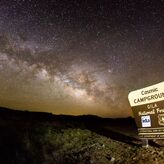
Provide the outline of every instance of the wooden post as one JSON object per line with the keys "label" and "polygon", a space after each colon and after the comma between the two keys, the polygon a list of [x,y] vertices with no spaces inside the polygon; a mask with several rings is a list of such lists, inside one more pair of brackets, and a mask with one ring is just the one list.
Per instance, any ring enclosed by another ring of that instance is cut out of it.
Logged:
{"label": "wooden post", "polygon": [[148,148],[149,147],[148,140],[149,139],[142,139],[142,147],[144,147]]}

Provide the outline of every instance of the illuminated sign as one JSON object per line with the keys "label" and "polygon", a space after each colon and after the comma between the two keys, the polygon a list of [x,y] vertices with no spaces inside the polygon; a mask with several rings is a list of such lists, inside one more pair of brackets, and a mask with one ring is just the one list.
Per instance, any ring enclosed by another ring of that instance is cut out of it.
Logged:
{"label": "illuminated sign", "polygon": [[164,139],[164,82],[162,82],[145,88],[130,92],[128,97],[135,119],[138,129],[138,133],[140,138],[143,139],[145,138],[150,139]]}

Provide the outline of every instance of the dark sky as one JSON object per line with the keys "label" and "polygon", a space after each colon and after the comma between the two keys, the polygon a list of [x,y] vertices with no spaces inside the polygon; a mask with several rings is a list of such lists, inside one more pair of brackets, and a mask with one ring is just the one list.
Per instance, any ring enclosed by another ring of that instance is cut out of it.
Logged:
{"label": "dark sky", "polygon": [[10,107],[16,109],[24,109],[38,111],[45,111],[60,114],[71,114],[75,115],[82,114],[94,114],[106,117],[119,117],[131,115],[130,105],[127,98],[130,91],[160,82],[164,80],[164,9],[164,0],[123,0],[61,0],[0,0],[0,106]]}

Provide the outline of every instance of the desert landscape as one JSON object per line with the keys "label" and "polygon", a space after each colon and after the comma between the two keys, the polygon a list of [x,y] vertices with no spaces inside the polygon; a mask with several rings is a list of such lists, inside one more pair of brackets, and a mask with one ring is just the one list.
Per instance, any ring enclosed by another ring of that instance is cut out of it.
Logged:
{"label": "desert landscape", "polygon": [[[164,140],[160,140],[164,137],[164,51],[164,0],[45,0],[0,0],[0,164],[111,164],[164,164]],[[141,138],[154,138],[148,141],[148,145]]]}
{"label": "desert landscape", "polygon": [[163,140],[153,141],[149,141],[149,148],[142,147],[142,142],[137,136],[137,129],[133,118],[120,118],[118,119],[102,118],[95,116],[88,115],[80,116],[54,115],[47,113],[19,111],[4,108],[0,108],[0,129],[1,133],[0,138],[0,161],[4,164],[62,164],[66,163],[75,164],[79,163],[79,164],[116,163],[140,163],[138,164],[147,163],[147,164],[154,163],[163,164],[164,160],[164,149]]}

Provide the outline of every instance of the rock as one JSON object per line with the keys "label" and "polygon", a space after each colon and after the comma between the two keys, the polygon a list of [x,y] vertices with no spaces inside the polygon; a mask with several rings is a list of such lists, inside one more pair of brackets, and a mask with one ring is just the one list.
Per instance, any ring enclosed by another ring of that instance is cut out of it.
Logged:
{"label": "rock", "polygon": [[111,162],[114,162],[115,160],[115,158],[113,156],[111,159]]}

